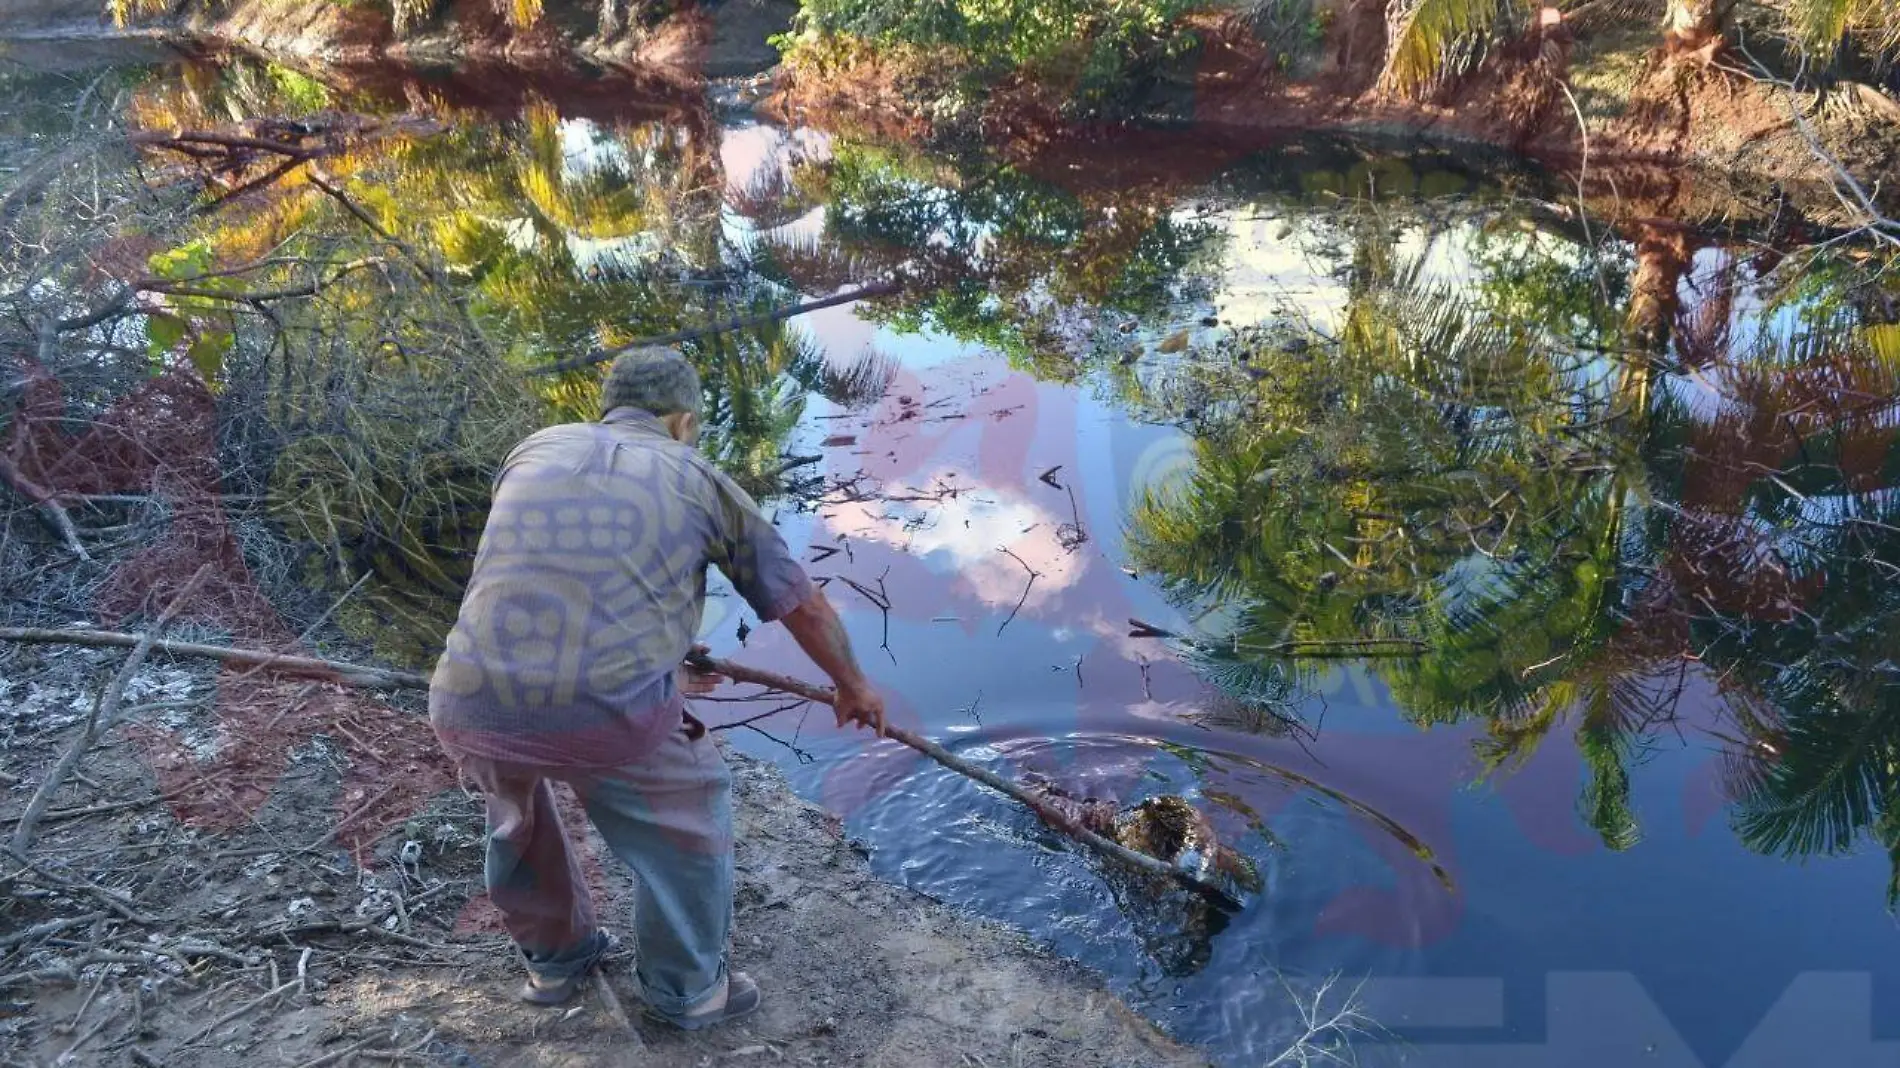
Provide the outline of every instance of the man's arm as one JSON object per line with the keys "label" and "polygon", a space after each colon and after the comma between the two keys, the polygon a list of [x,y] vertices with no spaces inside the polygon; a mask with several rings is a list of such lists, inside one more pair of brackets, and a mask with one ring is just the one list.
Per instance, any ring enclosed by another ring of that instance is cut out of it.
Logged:
{"label": "man's arm", "polygon": [[834,707],[839,727],[854,721],[875,730],[882,737],[885,733],[885,711],[883,699],[871,686],[856,660],[841,620],[821,588],[815,591],[781,619],[801,648],[833,681],[835,689]]}
{"label": "man's arm", "polygon": [[854,656],[841,621],[821,589],[813,584],[778,532],[741,488],[707,465],[718,499],[714,516],[720,536],[715,561],[762,622],[782,621],[808,656],[834,681],[835,707],[839,727],[854,721],[885,734],[884,702],[867,681]]}

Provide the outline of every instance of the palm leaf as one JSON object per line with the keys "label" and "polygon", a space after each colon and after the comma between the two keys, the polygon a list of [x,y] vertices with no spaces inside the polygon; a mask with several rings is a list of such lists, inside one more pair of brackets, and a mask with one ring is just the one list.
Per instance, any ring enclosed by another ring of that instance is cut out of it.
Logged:
{"label": "palm leaf", "polygon": [[1900,716],[1891,708],[1862,711],[1825,707],[1790,718],[1783,737],[1783,748],[1775,765],[1756,776],[1754,789],[1740,800],[1734,812],[1734,825],[1744,842],[1758,851],[1788,856],[1843,853],[1853,848],[1860,835],[1875,824],[1895,784],[1891,765],[1895,739],[1900,736]]}
{"label": "palm leaf", "polygon": [[1798,39],[1811,53],[1831,53],[1846,33],[1853,10],[1857,5],[1857,0],[1789,0],[1788,15]]}
{"label": "palm leaf", "polygon": [[[1627,736],[1608,723],[1599,723],[1593,708],[1576,734],[1576,742],[1589,773],[1579,800],[1579,810],[1585,820],[1599,835],[1605,846],[1614,851],[1628,850],[1640,840],[1642,830],[1631,805],[1631,784],[1626,764]],[[1606,692],[1601,691],[1593,697],[1593,704],[1607,700]]]}
{"label": "palm leaf", "polygon": [[1414,95],[1441,74],[1448,58],[1462,40],[1489,32],[1495,25],[1514,13],[1529,11],[1530,5],[1520,0],[1413,0],[1409,7],[1394,8],[1395,29],[1390,35],[1386,62],[1380,83],[1390,91]]}
{"label": "palm leaf", "polygon": [[816,391],[833,403],[849,409],[860,409],[871,405],[882,399],[900,369],[897,361],[886,354],[867,346],[856,358],[841,366],[826,360],[820,373]]}

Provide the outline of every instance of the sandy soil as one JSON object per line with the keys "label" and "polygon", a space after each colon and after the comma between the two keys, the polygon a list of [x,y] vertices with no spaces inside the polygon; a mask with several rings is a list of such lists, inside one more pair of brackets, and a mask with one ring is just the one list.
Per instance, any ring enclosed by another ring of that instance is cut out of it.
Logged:
{"label": "sandy soil", "polygon": [[[57,798],[28,872],[7,860],[0,906],[0,1063],[204,1066],[208,1068],[392,1063],[479,1066],[702,1065],[706,1064],[1171,1066],[1206,1063],[1135,1016],[1092,977],[1010,933],[876,880],[832,816],[794,796],[774,767],[736,755],[739,879],[734,961],[762,982],[767,1003],[755,1019],[700,1037],[637,1021],[638,1046],[593,990],[565,1009],[534,1009],[511,999],[521,974],[480,893],[480,803],[454,788],[419,797],[405,820],[362,824],[354,813],[385,805],[411,778],[391,768],[380,786],[356,780],[340,733],[369,719],[360,711],[303,736],[253,816],[213,831],[200,808],[162,801],[136,728],[107,736]],[[52,648],[5,650],[0,659],[0,744],[8,773],[0,781],[0,822],[9,831],[29,792],[74,734],[98,680],[116,666],[118,653]],[[219,679],[206,664],[150,663],[128,691],[148,725],[200,759],[215,762],[235,744],[206,706]],[[591,869],[604,916],[626,929],[627,877],[593,840]],[[608,969],[622,1007],[639,1018],[630,956]],[[331,701],[372,704],[407,718],[415,711],[365,694],[337,692]]]}

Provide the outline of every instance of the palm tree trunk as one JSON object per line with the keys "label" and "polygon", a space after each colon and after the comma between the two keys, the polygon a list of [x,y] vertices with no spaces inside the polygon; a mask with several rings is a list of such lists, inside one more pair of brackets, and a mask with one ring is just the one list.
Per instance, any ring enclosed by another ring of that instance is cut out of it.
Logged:
{"label": "palm tree trunk", "polygon": [[1664,52],[1672,57],[1703,53],[1711,57],[1721,47],[1723,35],[1734,0],[1669,0],[1664,22]]}
{"label": "palm tree trunk", "polygon": [[1628,332],[1637,350],[1658,353],[1667,345],[1680,304],[1679,286],[1692,257],[1686,234],[1679,229],[1642,225],[1636,237],[1636,267],[1632,282],[1632,297],[1627,319]]}

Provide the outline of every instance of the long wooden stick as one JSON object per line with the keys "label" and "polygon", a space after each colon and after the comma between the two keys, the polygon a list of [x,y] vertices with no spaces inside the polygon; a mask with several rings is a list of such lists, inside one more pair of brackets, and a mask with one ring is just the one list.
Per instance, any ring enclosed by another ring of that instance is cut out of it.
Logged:
{"label": "long wooden stick", "polygon": [[[1169,879],[1206,897],[1223,908],[1238,912],[1242,903],[1215,884],[1094,833],[1017,784],[959,758],[935,742],[900,728],[887,726],[885,735],[927,756],[943,766],[1024,804],[1048,825],[1072,837],[1105,856],[1152,875]],[[393,689],[426,689],[429,681],[419,674],[341,662],[193,643],[153,640],[149,650],[173,655],[204,656],[232,663],[251,664],[282,674],[321,678],[368,688]],[[833,691],[794,678],[711,657],[688,658],[695,667],[739,681],[765,686],[828,705],[833,701]],[[113,647],[136,646],[147,636],[108,631],[29,628],[0,628],[0,640]]]}
{"label": "long wooden stick", "polygon": [[[367,689],[426,689],[429,681],[420,674],[323,659],[188,642],[159,639],[151,642],[150,651],[175,656],[200,656],[237,664],[254,665],[264,670],[290,676],[309,677],[344,683]],[[0,627],[0,641],[49,644],[64,644],[94,647],[136,647],[144,636],[114,631]]]}
{"label": "long wooden stick", "polygon": [[[941,765],[1024,804],[1047,824],[1110,858],[1150,874],[1166,878],[1207,897],[1222,907],[1237,912],[1242,906],[1232,895],[1210,882],[1091,831],[1026,789],[988,770],[965,761],[933,741],[898,727],[886,726],[885,735],[929,757]],[[697,669],[722,675],[735,681],[756,684],[828,705],[833,702],[833,691],[796,678],[754,668],[719,658],[700,656],[687,659]]]}

